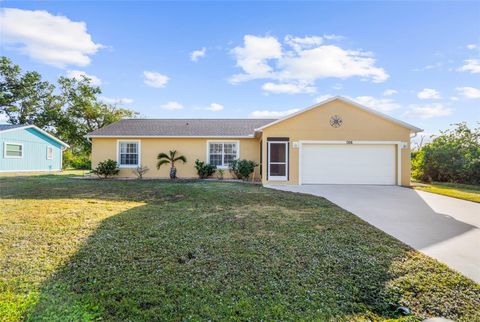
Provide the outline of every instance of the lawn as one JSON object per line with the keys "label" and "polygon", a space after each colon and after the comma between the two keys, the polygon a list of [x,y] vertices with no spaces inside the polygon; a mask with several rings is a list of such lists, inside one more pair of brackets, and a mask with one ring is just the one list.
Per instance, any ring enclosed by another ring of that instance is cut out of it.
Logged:
{"label": "lawn", "polygon": [[[59,175],[0,177],[0,318],[7,321],[24,320],[131,320],[368,320],[402,319],[415,321],[430,316],[442,316],[465,321],[480,320],[480,286],[436,261],[419,253],[324,199],[311,196],[271,190],[256,185],[219,182],[115,181],[81,180]],[[401,316],[400,306],[408,307],[413,315]]]}
{"label": "lawn", "polygon": [[412,183],[415,189],[448,196],[460,199],[476,202],[480,202],[480,185],[473,185],[453,183],[445,183],[435,182],[430,184],[418,183]]}

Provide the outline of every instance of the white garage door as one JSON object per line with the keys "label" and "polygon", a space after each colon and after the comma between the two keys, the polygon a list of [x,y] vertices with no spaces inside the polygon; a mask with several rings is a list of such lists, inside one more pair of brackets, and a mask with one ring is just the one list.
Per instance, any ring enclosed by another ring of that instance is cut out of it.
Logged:
{"label": "white garage door", "polygon": [[349,145],[319,144],[303,144],[301,154],[301,172],[302,184],[368,184],[391,185],[396,184],[395,173],[396,164],[395,159],[395,145]]}

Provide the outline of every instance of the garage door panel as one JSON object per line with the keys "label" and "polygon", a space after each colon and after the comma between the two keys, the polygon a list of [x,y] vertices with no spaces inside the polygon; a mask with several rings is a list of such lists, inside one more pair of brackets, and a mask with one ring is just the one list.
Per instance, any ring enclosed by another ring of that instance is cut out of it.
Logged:
{"label": "garage door panel", "polygon": [[302,171],[302,184],[376,184],[393,185],[396,183],[395,176],[395,145],[360,145],[306,144],[302,146],[302,159],[301,163]]}

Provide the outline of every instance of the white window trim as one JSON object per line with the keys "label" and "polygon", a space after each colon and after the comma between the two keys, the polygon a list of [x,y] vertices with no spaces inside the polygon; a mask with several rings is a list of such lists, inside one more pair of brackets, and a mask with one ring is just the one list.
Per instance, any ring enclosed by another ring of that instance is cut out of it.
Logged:
{"label": "white window trim", "polygon": [[[54,153],[53,146],[47,146],[46,149],[46,159],[49,160],[53,160],[54,158]],[[49,157],[49,149],[51,149],[52,153],[51,152],[51,157]]]}
{"label": "white window trim", "polygon": [[[210,163],[210,155],[209,151],[210,143],[235,143],[237,147],[236,154],[236,159],[239,159],[240,155],[240,141],[238,140],[207,140],[206,147],[206,157],[207,163]],[[217,169],[229,169],[229,167],[227,166],[217,166]],[[223,154],[223,147],[222,149],[222,164],[224,159]]]}
{"label": "white window trim", "polygon": [[[24,146],[22,143],[10,142],[4,142],[4,158],[9,159],[23,159],[24,153]],[[22,155],[20,156],[7,156],[7,145],[17,145],[21,146]]]}
{"label": "white window trim", "polygon": [[[139,140],[117,140],[117,149],[116,153],[117,161],[116,159],[119,168],[135,168],[141,165],[141,141]],[[122,143],[136,143],[138,147],[138,161],[136,165],[121,165],[120,162],[121,158],[120,157],[120,144]]]}
{"label": "white window trim", "polygon": [[299,142],[299,175],[298,184],[302,186],[302,170],[301,166],[302,162],[302,149],[303,145],[310,144],[332,144],[336,145],[341,144],[362,145],[392,145],[396,146],[396,155],[397,153],[396,167],[397,171],[396,176],[396,185],[401,186],[402,168],[402,155],[401,157],[403,143],[400,141],[318,141],[304,140]]}
{"label": "white window trim", "polygon": [[[288,181],[289,173],[289,141],[267,141],[268,150],[267,158],[268,162],[267,163],[267,167],[268,181]],[[275,144],[281,143],[286,145],[285,154],[285,162],[270,162],[270,157],[269,152],[270,154],[271,147],[270,147],[272,143]],[[286,169],[285,176],[272,176],[270,173],[270,165],[273,164],[285,164]]]}

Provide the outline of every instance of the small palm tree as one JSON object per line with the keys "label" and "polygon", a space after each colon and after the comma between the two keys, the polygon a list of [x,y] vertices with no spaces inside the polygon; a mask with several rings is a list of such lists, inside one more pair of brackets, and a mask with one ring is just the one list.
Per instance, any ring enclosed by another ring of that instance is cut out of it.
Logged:
{"label": "small palm tree", "polygon": [[170,164],[171,165],[170,172],[170,176],[171,180],[176,178],[176,173],[175,162],[180,161],[184,163],[188,162],[187,161],[186,157],[182,155],[177,157],[177,155],[176,157],[177,151],[175,150],[170,150],[168,155],[165,153],[159,153],[157,157],[158,162],[157,163],[157,169],[159,169],[162,165],[166,164]]}

